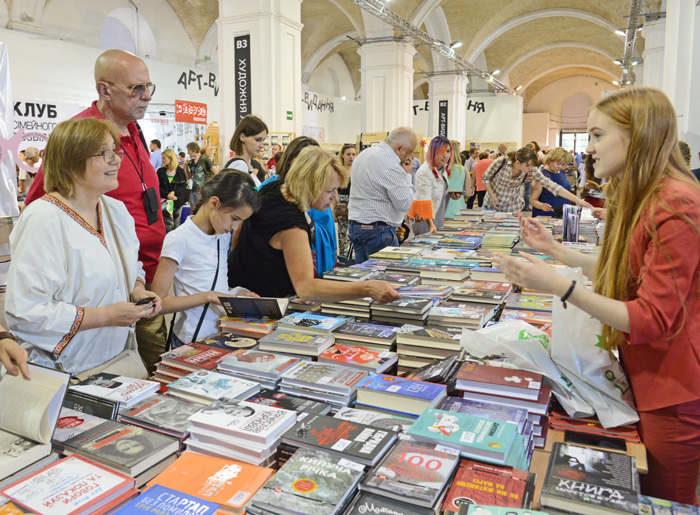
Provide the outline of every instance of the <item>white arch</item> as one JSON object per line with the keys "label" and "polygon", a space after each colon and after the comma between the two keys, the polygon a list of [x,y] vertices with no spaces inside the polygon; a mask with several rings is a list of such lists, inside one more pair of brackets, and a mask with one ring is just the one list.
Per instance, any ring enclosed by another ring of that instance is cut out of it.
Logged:
{"label": "white arch", "polygon": [[312,73],[324,58],[338,46],[343,43],[348,41],[348,37],[355,38],[361,37],[358,31],[351,31],[340,35],[339,35],[327,41],[316,50],[307,61],[302,72],[302,83],[307,83]]}
{"label": "white arch", "polygon": [[522,24],[534,22],[539,19],[554,17],[573,17],[594,23],[613,32],[619,28],[604,18],[584,10],[574,9],[557,8],[555,9],[546,9],[534,11],[509,20],[491,33],[472,51],[468,59],[469,61],[473,61],[482,52],[497,38],[506,32]]}
{"label": "white arch", "polygon": [[22,2],[17,1],[11,2],[11,6],[7,28],[10,29],[20,30],[42,34],[45,32],[43,26],[43,16],[46,0],[26,0]]}
{"label": "white arch", "polygon": [[[426,30],[431,37],[444,42],[449,45],[451,42],[450,31],[443,9],[437,6],[425,20]],[[433,70],[438,70],[442,71],[449,70],[454,70],[454,62],[446,58],[437,52],[432,50],[433,60]]]}
{"label": "white arch", "polygon": [[576,42],[555,42],[557,43],[546,44],[536,48],[520,57],[503,71],[501,75],[506,78],[513,69],[523,62],[529,59],[537,54],[548,50],[562,48],[572,48],[589,50],[600,54],[611,61],[617,58],[605,50],[597,46],[589,44]]}
{"label": "white arch", "polygon": [[523,92],[533,83],[537,80],[555,71],[568,68],[587,68],[596,70],[606,74],[614,80],[618,80],[610,73],[610,71],[598,66],[584,63],[571,63],[569,64],[561,65],[553,67],[545,71],[538,74],[534,77],[522,84]]}
{"label": "white arch", "polygon": [[416,90],[428,81],[427,77],[425,77],[413,82],[413,90]]}
{"label": "white arch", "polygon": [[362,28],[349,13],[345,8],[341,6],[337,0],[327,0],[334,5],[343,13],[353,26],[355,31],[362,33]]}
{"label": "white arch", "polygon": [[392,26],[367,11],[363,9],[361,12],[364,26],[364,33],[366,38],[386,37],[390,38],[394,36],[394,30]]}
{"label": "white arch", "polygon": [[423,0],[421,4],[415,9],[413,14],[409,20],[410,23],[420,28],[434,9],[439,6],[442,0]]}
{"label": "white arch", "polygon": [[198,66],[210,66],[215,67],[218,62],[218,27],[215,21],[208,30],[199,47],[195,63]]}
{"label": "white arch", "polygon": [[127,7],[121,7],[111,11],[104,19],[100,33],[100,45],[103,50],[118,48],[129,51],[143,58],[157,58],[157,46],[155,38],[150,26],[146,19],[134,9]]}

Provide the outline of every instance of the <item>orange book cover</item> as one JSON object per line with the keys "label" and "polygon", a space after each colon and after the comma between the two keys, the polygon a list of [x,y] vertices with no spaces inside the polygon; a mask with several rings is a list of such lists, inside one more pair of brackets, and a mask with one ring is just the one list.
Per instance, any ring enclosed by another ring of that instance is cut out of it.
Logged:
{"label": "orange book cover", "polygon": [[207,456],[189,452],[184,452],[179,458],[160,474],[148,483],[148,487],[158,484],[197,497],[208,500],[221,505],[219,512],[238,514],[244,513],[244,506],[250,499],[267,481],[273,473],[272,469],[221,458]]}

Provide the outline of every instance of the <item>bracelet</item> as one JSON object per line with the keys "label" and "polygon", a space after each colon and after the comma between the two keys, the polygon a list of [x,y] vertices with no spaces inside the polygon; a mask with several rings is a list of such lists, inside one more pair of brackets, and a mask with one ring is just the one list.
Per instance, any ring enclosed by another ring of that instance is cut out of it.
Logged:
{"label": "bracelet", "polygon": [[576,280],[573,280],[570,286],[567,291],[561,298],[561,300],[565,309],[567,308],[567,306],[566,302],[573,292],[576,285]]}
{"label": "bracelet", "polygon": [[5,339],[10,339],[16,342],[17,342],[17,340],[15,336],[10,332],[6,331],[2,331],[1,333],[0,331],[0,340]]}

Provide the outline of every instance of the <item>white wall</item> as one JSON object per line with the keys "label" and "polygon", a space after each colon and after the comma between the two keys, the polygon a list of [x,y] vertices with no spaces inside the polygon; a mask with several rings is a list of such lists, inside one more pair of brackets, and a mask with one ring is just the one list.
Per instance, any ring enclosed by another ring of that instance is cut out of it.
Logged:
{"label": "white wall", "polygon": [[550,117],[549,113],[523,113],[523,122],[522,141],[524,142],[537,141],[541,148],[553,148],[553,146],[549,140],[549,133]]}
{"label": "white wall", "polygon": [[343,100],[338,97],[316,93],[305,89],[302,93],[302,109],[301,114],[302,132],[316,138],[322,133],[324,139],[323,143],[354,143],[361,131],[361,120],[362,106],[360,102],[349,99]]}
{"label": "white wall", "polygon": [[334,54],[317,67],[310,76],[307,86],[308,90],[336,97],[341,97],[345,96],[348,99],[355,100],[355,93],[352,78],[347,66],[343,60],[338,54]]}
{"label": "white wall", "polygon": [[[523,117],[523,101],[522,97],[515,95],[480,96],[472,95],[467,98],[466,142],[516,142],[519,148],[522,143]],[[470,109],[470,100],[472,104]]]}
{"label": "white wall", "polygon": [[413,116],[412,127],[417,134],[422,134],[428,137],[430,121],[430,102],[427,100],[414,100],[412,104]]}

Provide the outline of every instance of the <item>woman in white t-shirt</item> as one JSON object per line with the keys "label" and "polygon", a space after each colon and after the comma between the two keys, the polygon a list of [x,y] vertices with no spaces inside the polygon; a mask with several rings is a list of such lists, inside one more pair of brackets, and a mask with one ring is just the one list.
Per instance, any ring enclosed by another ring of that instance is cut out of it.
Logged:
{"label": "woman in white t-shirt", "polygon": [[233,151],[234,157],[227,162],[224,168],[228,168],[248,173],[253,179],[257,188],[261,183],[265,178],[265,173],[261,166],[253,159],[261,154],[264,147],[264,143],[268,133],[268,129],[265,123],[259,117],[252,115],[247,115],[239,122],[231,139],[229,150]]}
{"label": "woman in white t-shirt", "polygon": [[[173,348],[217,332],[217,319],[224,314],[218,299],[219,295],[258,296],[242,288],[235,288],[229,293],[228,280],[228,253],[231,246],[231,235],[241,222],[251,216],[258,206],[258,196],[251,175],[240,171],[224,170],[205,182],[201,189],[201,195],[194,209],[194,214],[180,226],[166,235],[162,250],[160,263],[155,276],[152,290],[163,298],[163,313],[176,313],[169,340]],[[171,286],[174,286],[174,296],[167,296]]]}

